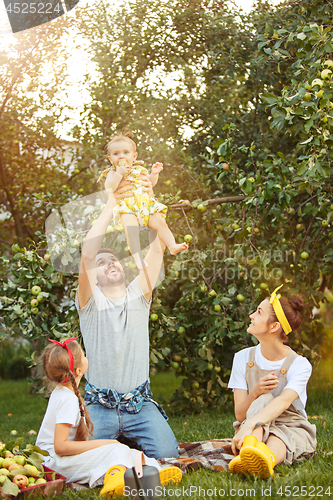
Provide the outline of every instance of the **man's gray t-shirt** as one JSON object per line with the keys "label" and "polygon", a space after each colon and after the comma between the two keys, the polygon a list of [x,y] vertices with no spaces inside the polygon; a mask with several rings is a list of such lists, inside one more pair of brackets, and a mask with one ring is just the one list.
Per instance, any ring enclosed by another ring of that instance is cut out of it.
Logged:
{"label": "man's gray t-shirt", "polygon": [[114,389],[121,393],[126,393],[136,388],[149,378],[149,334],[148,330],[150,303],[145,298],[137,276],[128,286],[126,295],[118,299],[108,299],[96,285],[92,296],[87,304],[80,310],[77,294],[75,299],[75,303],[79,314],[81,331],[89,364],[86,376],[87,381],[100,389]]}

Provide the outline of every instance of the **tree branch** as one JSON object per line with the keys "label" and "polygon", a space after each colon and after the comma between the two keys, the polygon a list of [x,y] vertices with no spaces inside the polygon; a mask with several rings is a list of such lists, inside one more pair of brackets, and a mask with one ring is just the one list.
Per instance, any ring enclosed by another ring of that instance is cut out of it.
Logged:
{"label": "tree branch", "polygon": [[[211,205],[223,203],[234,202],[242,201],[246,198],[245,194],[244,196],[232,196],[220,198],[212,199],[205,201],[206,205]],[[191,206],[193,205],[179,204],[174,204],[169,207],[169,209],[176,210],[190,210],[197,207]]]}

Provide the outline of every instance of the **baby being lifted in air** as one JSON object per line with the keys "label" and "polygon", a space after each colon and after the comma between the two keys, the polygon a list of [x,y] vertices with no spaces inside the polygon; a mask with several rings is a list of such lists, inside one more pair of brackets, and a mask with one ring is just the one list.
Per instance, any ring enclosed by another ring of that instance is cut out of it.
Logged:
{"label": "baby being lifted in air", "polygon": [[[138,268],[141,269],[148,267],[141,254],[139,234],[140,227],[149,227],[156,230],[160,239],[169,250],[173,256],[189,248],[185,242],[177,244],[174,237],[165,220],[167,210],[167,206],[155,200],[154,195],[143,191],[138,179],[141,173],[148,175],[148,171],[143,165],[144,161],[137,161],[136,143],[126,135],[118,135],[111,139],[107,146],[108,157],[112,164],[112,168],[105,171],[101,174],[100,179],[104,173],[107,173],[105,188],[115,191],[122,179],[129,180],[134,187],[133,197],[126,198],[120,201],[115,208],[114,213],[114,222],[117,229],[124,229],[129,247]],[[152,167],[152,171],[149,177],[153,187],[157,184],[159,172],[163,169],[162,163],[155,163]]]}

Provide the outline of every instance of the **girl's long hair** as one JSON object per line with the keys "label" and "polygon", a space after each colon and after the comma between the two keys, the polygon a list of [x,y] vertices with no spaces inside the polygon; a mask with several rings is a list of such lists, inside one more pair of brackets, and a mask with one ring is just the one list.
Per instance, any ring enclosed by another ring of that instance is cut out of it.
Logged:
{"label": "girl's long hair", "polygon": [[[69,356],[67,349],[53,343],[46,346],[41,356],[41,360],[44,374],[48,379],[50,381],[60,384],[68,377],[74,392],[78,399],[81,417],[74,440],[78,441],[86,441],[88,436],[92,436],[93,426],[90,417],[75,380],[74,374],[70,371]],[[78,342],[73,341],[68,344],[67,345],[74,357],[74,370],[81,366],[83,352],[81,347]]]}

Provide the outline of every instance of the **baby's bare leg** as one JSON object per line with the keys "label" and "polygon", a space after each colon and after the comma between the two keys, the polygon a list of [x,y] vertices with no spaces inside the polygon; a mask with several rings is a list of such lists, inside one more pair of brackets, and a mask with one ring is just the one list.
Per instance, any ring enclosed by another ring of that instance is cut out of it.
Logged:
{"label": "baby's bare leg", "polygon": [[139,231],[140,233],[138,218],[133,214],[121,214],[121,221],[124,227],[128,245],[130,249],[132,255],[137,266],[140,270],[147,267],[147,265],[143,259],[141,252]]}
{"label": "baby's bare leg", "polygon": [[160,213],[156,213],[149,219],[149,227],[150,227],[156,230],[160,239],[166,246],[169,250],[172,255],[174,255],[188,249],[188,245],[184,242],[185,243],[177,244],[173,234],[169,228],[164,218]]}

